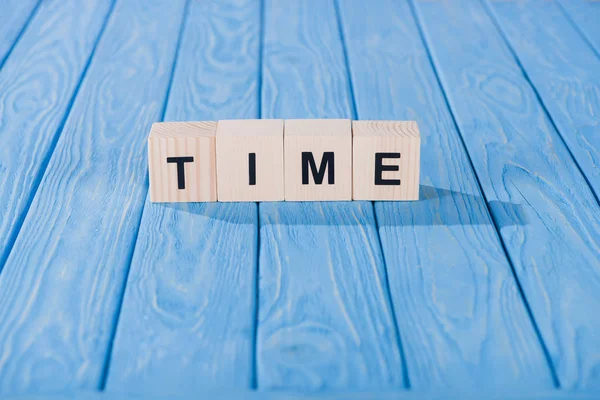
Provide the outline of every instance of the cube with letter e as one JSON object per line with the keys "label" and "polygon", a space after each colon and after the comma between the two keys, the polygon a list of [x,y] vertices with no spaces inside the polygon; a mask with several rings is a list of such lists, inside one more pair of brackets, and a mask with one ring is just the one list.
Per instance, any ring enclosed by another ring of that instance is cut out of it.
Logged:
{"label": "cube with letter e", "polygon": [[420,150],[420,134],[416,121],[353,121],[352,127],[353,133],[353,200],[418,200],[419,194]]}

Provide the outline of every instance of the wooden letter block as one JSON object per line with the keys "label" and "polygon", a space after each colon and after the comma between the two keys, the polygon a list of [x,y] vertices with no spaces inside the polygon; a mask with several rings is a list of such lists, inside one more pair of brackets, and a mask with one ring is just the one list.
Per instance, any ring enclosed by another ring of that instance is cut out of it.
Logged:
{"label": "wooden letter block", "polygon": [[150,201],[155,202],[211,202],[217,200],[216,179],[216,170],[215,135],[217,123],[210,121],[202,122],[166,122],[153,124],[151,130],[148,141],[150,189]]}
{"label": "wooden letter block", "polygon": [[321,119],[319,120],[285,120],[285,201],[303,201],[352,200],[352,143],[351,120]]}
{"label": "wooden letter block", "polygon": [[416,121],[354,121],[352,125],[353,129],[353,169],[353,200],[418,200],[419,196],[420,150],[420,134]]}
{"label": "wooden letter block", "polygon": [[283,132],[283,120],[219,120],[217,130],[217,178],[218,200],[223,202],[240,201],[282,201],[284,197]]}

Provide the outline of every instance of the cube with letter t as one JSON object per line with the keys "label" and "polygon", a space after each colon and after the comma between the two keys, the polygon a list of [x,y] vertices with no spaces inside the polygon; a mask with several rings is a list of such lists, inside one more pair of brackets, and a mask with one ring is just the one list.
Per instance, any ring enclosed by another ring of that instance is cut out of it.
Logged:
{"label": "cube with letter t", "polygon": [[343,119],[308,119],[304,120],[285,120],[285,201],[339,201],[352,199],[352,142],[351,121]]}
{"label": "cube with letter t", "polygon": [[149,171],[150,181],[150,201],[155,202],[217,202],[215,152],[215,135],[217,123],[212,121],[202,122],[166,122],[153,124],[148,140]]}
{"label": "cube with letter t", "polygon": [[353,200],[418,200],[419,194],[420,148],[420,134],[416,121],[353,121]]}
{"label": "cube with letter t", "polygon": [[217,182],[218,200],[223,202],[240,201],[284,201],[283,128],[283,120],[255,119],[253,120],[219,120],[216,138],[217,156]]}

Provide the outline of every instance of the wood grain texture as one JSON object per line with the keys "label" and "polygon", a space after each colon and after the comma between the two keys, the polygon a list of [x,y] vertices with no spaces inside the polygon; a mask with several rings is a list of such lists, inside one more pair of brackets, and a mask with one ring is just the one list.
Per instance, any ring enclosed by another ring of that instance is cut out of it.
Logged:
{"label": "wood grain texture", "polygon": [[[153,205],[147,199],[142,219],[114,344],[106,389],[153,395],[161,391],[195,395],[201,388],[214,387],[246,389],[252,385],[253,377],[257,246],[257,206],[253,203],[182,204],[174,206]],[[229,1],[190,1],[177,63],[165,116],[166,120],[253,118],[258,117],[257,84],[259,57],[259,3],[253,0]]]}
{"label": "wood grain texture", "polygon": [[[123,0],[117,3],[71,111],[17,240],[0,277],[0,393],[86,389],[91,390],[100,386],[109,344],[147,188],[146,139],[151,123],[160,117],[171,73],[184,2]],[[84,3],[60,2],[71,11]],[[50,18],[59,18],[61,26],[65,30],[64,14],[55,13]]]}
{"label": "wood grain texture", "polygon": [[[421,137],[421,193],[419,202],[377,202],[375,208],[394,306],[404,349],[411,387],[416,391],[452,388],[463,390],[487,390],[551,388],[553,384],[549,367],[525,307],[466,154],[436,78],[407,2],[381,1],[374,5],[352,0],[342,0],[340,7],[358,114],[361,119],[405,119],[418,121]],[[496,201],[495,206],[517,216],[520,206],[508,202],[500,203]]]}
{"label": "wood grain texture", "polygon": [[599,56],[600,54],[600,24],[597,22],[600,21],[600,2],[596,0],[573,0],[567,1],[553,0],[557,5],[562,7],[564,12],[571,18],[576,27],[594,49]]}
{"label": "wood grain texture", "polygon": [[[27,396],[27,400],[140,400],[149,398],[153,400],[194,400],[198,398],[216,400],[367,400],[462,400],[470,398],[484,398],[488,400],[597,400],[597,392],[581,393],[556,390],[530,391],[509,394],[503,391],[486,392],[476,391],[392,391],[326,392],[309,393],[305,392],[271,391],[249,391],[221,389],[203,389],[191,394],[182,394],[154,395],[150,397],[133,393],[121,392],[74,392],[35,396]],[[23,400],[23,396],[3,397],[3,400]]]}
{"label": "wood grain texture", "polygon": [[41,6],[0,72],[0,208],[2,215],[0,219],[0,270],[7,258],[35,190],[39,182],[54,142],[61,129],[64,118],[70,107],[70,103],[95,44],[110,7],[110,3],[105,1],[91,1],[84,4],[76,1],[49,1]]}
{"label": "wood grain texture", "polygon": [[511,3],[493,3],[493,11],[517,56],[564,140],[587,179],[597,198],[600,198],[600,59],[588,46],[573,27],[563,15],[557,3],[536,0]]}
{"label": "wood grain texture", "polygon": [[[341,46],[336,29],[334,10],[330,0],[326,0],[323,5],[315,5],[313,0],[302,4],[295,0],[290,4],[272,0],[265,0],[265,10],[266,14],[263,61],[262,103],[263,117],[274,115],[284,119],[303,118],[352,118],[348,82]],[[333,47],[322,46],[322,42],[331,43]],[[285,82],[286,93],[280,92]],[[326,13],[322,15],[312,9],[318,10]]]}
{"label": "wood grain texture", "polygon": [[[399,388],[403,386],[403,367],[385,281],[385,272],[371,204],[362,202],[294,203],[260,203],[259,320],[257,336],[257,380],[259,389],[282,388],[304,390],[337,389],[351,390],[373,388]],[[310,0],[281,2],[269,0],[265,3],[262,116],[270,118],[351,118],[349,87],[333,1]]]}
{"label": "wood grain texture", "polygon": [[[193,121],[191,122],[162,122],[153,124],[148,140],[149,197],[151,202],[217,202],[216,152],[215,137],[217,126],[217,121]],[[168,159],[181,157],[180,161]]]}
{"label": "wood grain texture", "polygon": [[268,388],[310,390],[334,388],[348,390],[398,387],[402,386],[402,368],[385,289],[383,263],[377,239],[372,204],[364,202],[312,202],[260,203],[260,259],[259,320],[257,344],[258,388]]}
{"label": "wood grain texture", "polygon": [[[284,124],[282,119],[246,119],[242,120],[219,120],[217,134],[217,156],[218,200],[224,202],[241,201],[284,201]],[[252,153],[253,159],[249,158]],[[251,164],[253,169],[251,174]]]}
{"label": "wood grain texture", "polygon": [[[285,201],[348,201],[352,199],[352,134],[351,121],[347,119],[287,119],[285,123]],[[303,157],[303,153],[310,153],[313,158],[306,161]],[[316,177],[319,173],[323,174],[321,182],[317,184]],[[304,182],[304,172],[306,168],[308,180]],[[327,153],[331,153],[331,158],[325,158]],[[317,172],[312,171],[313,166]],[[314,165],[309,164],[312,160]]]}
{"label": "wood grain texture", "polygon": [[[481,3],[462,1],[459,7],[451,7],[445,3],[415,3],[434,62],[494,217],[535,319],[553,362],[561,387],[571,389],[598,388],[600,383],[600,317],[589,312],[600,307],[600,208],[594,196],[538,101],[534,92],[500,36]],[[520,204],[520,214],[508,212],[501,202]]]}
{"label": "wood grain texture", "polygon": [[2,12],[0,12],[0,67],[2,66],[6,58],[18,39],[20,35],[26,27],[41,0],[4,0],[0,5]]}
{"label": "wood grain texture", "polygon": [[[420,135],[418,125],[415,121],[353,121],[352,125],[353,137],[353,200],[419,200],[420,144]],[[378,159],[378,155],[385,158]]]}

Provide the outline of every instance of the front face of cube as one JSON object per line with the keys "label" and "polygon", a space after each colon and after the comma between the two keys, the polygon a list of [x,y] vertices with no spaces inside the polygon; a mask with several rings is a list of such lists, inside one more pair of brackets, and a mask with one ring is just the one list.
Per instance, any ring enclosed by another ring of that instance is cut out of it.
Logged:
{"label": "front face of cube", "polygon": [[342,135],[320,136],[317,129],[312,135],[285,135],[285,201],[349,201],[352,197],[352,137],[350,133]]}
{"label": "front face of cube", "polygon": [[217,200],[215,167],[215,158],[214,137],[150,137],[149,142],[150,201],[155,202],[211,202]]}
{"label": "front face of cube", "polygon": [[220,121],[217,131],[217,182],[218,200],[224,202],[263,201],[284,201],[283,128],[283,120],[251,120],[249,121]]}
{"label": "front face of cube", "polygon": [[353,157],[354,166],[353,179],[353,200],[418,200],[419,192],[419,160],[420,138],[407,138],[378,136],[358,137],[354,136]]}

